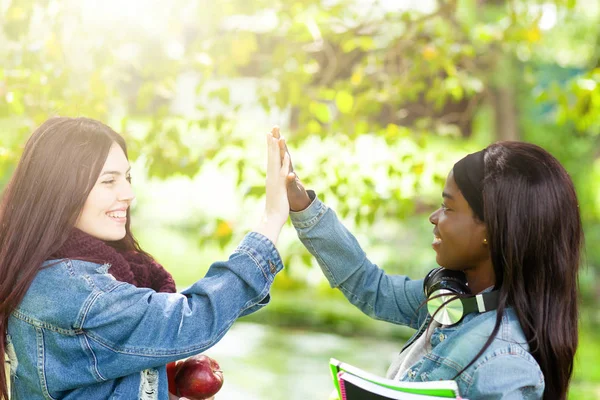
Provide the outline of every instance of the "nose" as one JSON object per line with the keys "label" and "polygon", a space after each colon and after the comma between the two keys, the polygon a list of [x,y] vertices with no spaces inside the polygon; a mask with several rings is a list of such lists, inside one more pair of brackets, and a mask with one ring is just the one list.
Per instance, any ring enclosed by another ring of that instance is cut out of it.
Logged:
{"label": "nose", "polygon": [[438,221],[438,216],[440,209],[441,208],[439,208],[434,211],[434,212],[430,214],[429,219],[430,223],[434,225],[437,225]]}
{"label": "nose", "polygon": [[127,182],[125,182],[119,194],[118,199],[119,201],[126,202],[129,204],[131,204],[135,198],[135,194],[131,185],[131,183]]}

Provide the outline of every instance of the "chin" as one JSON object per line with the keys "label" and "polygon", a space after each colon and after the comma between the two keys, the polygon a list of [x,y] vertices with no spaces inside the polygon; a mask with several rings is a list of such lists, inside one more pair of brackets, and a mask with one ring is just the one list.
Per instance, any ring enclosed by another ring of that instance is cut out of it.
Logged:
{"label": "chin", "polygon": [[447,267],[443,264],[446,264],[440,256],[439,253],[437,253],[436,258],[436,263],[441,267],[445,268]]}
{"label": "chin", "polygon": [[123,232],[123,233],[116,235],[111,236],[111,238],[109,239],[105,239],[108,241],[117,241],[121,240],[126,236],[126,232]]}
{"label": "chin", "polygon": [[436,258],[436,263],[441,267],[451,270],[461,270],[461,268],[452,263],[447,261],[440,258],[439,253],[438,256]]}
{"label": "chin", "polygon": [[96,232],[96,234],[91,235],[99,239],[105,241],[118,241],[122,239],[126,236],[126,232],[124,228],[122,232]]}

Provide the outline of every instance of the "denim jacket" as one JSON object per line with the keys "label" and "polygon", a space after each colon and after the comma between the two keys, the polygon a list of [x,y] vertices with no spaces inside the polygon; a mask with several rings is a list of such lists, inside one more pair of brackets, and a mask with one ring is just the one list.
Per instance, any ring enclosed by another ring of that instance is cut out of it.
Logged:
{"label": "denim jacket", "polygon": [[[400,380],[413,382],[456,379],[462,397],[473,400],[484,399],[541,399],[544,391],[544,378],[539,366],[530,353],[526,339],[513,309],[509,308],[504,314],[499,332],[491,344],[475,362],[457,377],[454,377],[480,352],[495,326],[496,312],[492,311],[480,314],[468,314],[460,323],[450,327],[441,327],[434,330],[430,340],[431,350],[404,373]],[[366,255],[355,238],[339,221],[334,211],[315,198],[308,208],[300,212],[291,212],[291,219],[303,244],[317,260],[330,285],[341,290],[348,300],[366,314],[377,319],[418,329],[405,348],[426,331],[430,320],[425,307],[418,308],[425,300],[422,280],[412,280],[405,276],[389,275],[367,259]]]}
{"label": "denim jacket", "polygon": [[213,263],[204,278],[180,293],[160,293],[117,281],[109,274],[111,266],[69,259],[47,261],[35,278],[21,303],[9,317],[7,354],[9,358],[12,389],[11,400],[61,399],[111,399],[144,400],[169,398],[165,364],[205,351],[219,341],[238,317],[254,312],[268,303],[270,287],[276,274],[283,266],[278,252],[269,239],[252,231],[243,240],[227,261]]}

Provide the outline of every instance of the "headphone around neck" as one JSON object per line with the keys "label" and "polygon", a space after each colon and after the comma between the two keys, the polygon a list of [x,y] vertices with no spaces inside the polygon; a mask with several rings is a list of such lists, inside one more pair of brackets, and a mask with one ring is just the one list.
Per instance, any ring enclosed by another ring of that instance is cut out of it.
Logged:
{"label": "headphone around neck", "polygon": [[442,267],[431,270],[426,276],[423,284],[425,297],[427,298],[427,308],[429,313],[435,321],[443,325],[449,326],[454,325],[460,322],[466,314],[476,312],[481,313],[493,310],[498,307],[499,299],[499,291],[495,291],[473,295],[468,287],[465,274],[461,271],[448,270]]}

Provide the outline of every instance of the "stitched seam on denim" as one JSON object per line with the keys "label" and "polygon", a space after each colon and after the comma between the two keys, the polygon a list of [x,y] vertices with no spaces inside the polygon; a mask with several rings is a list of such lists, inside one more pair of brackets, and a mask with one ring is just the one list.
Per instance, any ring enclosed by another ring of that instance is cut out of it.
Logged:
{"label": "stitched seam on denim", "polygon": [[[499,349],[495,351],[491,354],[487,356],[475,365],[473,371],[474,375],[477,371],[477,370],[486,364],[490,361],[495,360],[499,357],[512,357],[516,356],[535,366],[539,371],[539,365],[531,361],[532,356],[528,353],[522,351],[522,349],[511,347]],[[535,387],[539,387],[544,384],[543,378]],[[468,387],[468,391],[470,391],[472,382]],[[516,349],[517,351],[510,350],[512,348]]]}
{"label": "stitched seam on denim", "polygon": [[88,282],[91,287],[92,290],[100,290],[93,281],[90,276],[86,274],[81,276]]}
{"label": "stitched seam on denim", "polygon": [[269,247],[272,247],[273,245],[272,241],[262,234],[253,231],[248,233],[248,237],[254,238],[253,239],[253,240],[257,240]]}
{"label": "stitched seam on denim", "polygon": [[[257,232],[251,232],[247,235],[252,238],[254,239],[252,240],[258,240],[267,247],[267,251],[268,249],[271,256],[272,255],[275,259],[279,260],[283,259],[282,258],[278,250],[272,241],[263,235]],[[246,248],[250,248],[246,245],[242,245],[238,247]]]}
{"label": "stitched seam on denim", "polygon": [[44,336],[43,331],[40,327],[36,327],[36,331],[37,353],[37,368],[38,376],[44,397],[51,400],[56,400],[49,394],[45,373],[45,359]]}
{"label": "stitched seam on denim", "polygon": [[103,294],[110,293],[123,286],[128,284],[124,282],[118,282],[113,286],[109,287],[109,289],[105,291],[95,291],[91,292],[83,303],[76,320],[74,326],[77,328],[76,333],[80,333],[83,332],[82,328],[84,325],[87,318],[88,314],[96,300]]}
{"label": "stitched seam on denim", "polygon": [[84,302],[81,308],[76,321],[74,325],[77,328],[82,329],[85,323],[88,314],[90,310],[96,301],[103,293],[99,291],[93,291],[88,296]]}
{"label": "stitched seam on denim", "polygon": [[[294,224],[295,225],[299,228],[303,229],[310,228],[314,227],[321,218],[329,209],[324,203],[320,203],[319,207],[320,207],[316,215],[310,218],[309,220],[305,221],[301,221]],[[310,232],[310,229],[306,230]]]}
{"label": "stitched seam on denim", "polygon": [[37,328],[41,328],[58,333],[69,336],[75,336],[82,332],[78,330],[70,330],[58,327],[51,324],[47,322],[36,319],[31,317],[19,310],[15,310],[10,314],[14,317]]}
{"label": "stitched seam on denim", "polygon": [[99,381],[106,381],[107,379],[103,377],[98,368],[98,361],[96,356],[89,342],[86,334],[82,335],[82,337],[85,342],[85,345],[91,356],[93,360],[93,370],[95,375],[97,375],[95,378]]}
{"label": "stitched seam on denim", "polygon": [[[88,337],[104,347],[105,347],[114,352],[153,357],[161,357],[167,355],[175,355],[186,354],[194,351],[205,350],[217,343],[243,311],[253,306],[268,294],[268,284],[267,287],[262,290],[258,296],[256,296],[247,302],[239,313],[231,319],[226,322],[224,328],[216,335],[217,339],[213,341],[208,341],[199,345],[180,351],[163,351],[156,353],[148,353],[145,351],[153,351],[153,349],[138,349],[134,350],[118,349],[111,344],[107,342],[101,337],[94,334],[93,331],[85,331]],[[87,316],[87,313],[99,296],[99,292],[90,303],[85,315]],[[84,323],[85,319],[81,322]]]}
{"label": "stitched seam on denim", "polygon": [[[246,310],[258,304],[258,302],[265,298],[269,293],[270,285],[275,277],[270,275],[262,268],[262,263],[253,255],[254,249],[250,248],[246,246],[240,246],[235,253],[244,254],[251,258],[260,271],[262,272],[264,277],[266,280],[266,284],[257,296],[254,297],[247,301],[242,307],[241,311],[238,316]],[[237,317],[232,320],[235,321]]]}
{"label": "stitched seam on denim", "polygon": [[[429,352],[423,358],[433,362],[439,365],[447,367],[451,369],[457,373],[463,369],[461,365],[452,361],[447,358],[441,357]],[[471,385],[473,380],[473,375],[469,374],[467,371],[463,371],[456,379],[463,381],[468,388]]]}
{"label": "stitched seam on denim", "polygon": [[[259,301],[266,297],[269,293],[270,284],[273,280],[273,278],[265,272],[257,258],[252,254],[252,249],[245,246],[241,246],[235,253],[244,254],[251,258],[262,273],[266,280],[266,285],[257,296],[254,297],[247,301],[242,307],[241,311],[238,316],[246,310],[258,304]],[[234,322],[237,317],[232,320]]]}
{"label": "stitched seam on denim", "polygon": [[314,255],[320,265],[324,267],[327,271],[328,275],[331,279],[330,281],[333,283],[333,287],[339,287],[339,284],[335,277],[331,271],[331,270],[321,257],[317,251],[310,238],[305,238],[306,243],[305,244],[306,247],[310,247],[310,253]]}
{"label": "stitched seam on denim", "polygon": [[251,258],[258,268],[263,274],[266,280],[270,282],[270,279],[268,275],[262,267],[262,264],[245,246],[240,246],[242,247],[238,247],[238,249],[233,253],[239,253],[244,254]]}
{"label": "stitched seam on denim", "polygon": [[[457,372],[461,371],[463,367],[462,365],[446,357],[441,357],[431,352],[428,352],[424,357],[432,361],[437,363],[448,367],[451,368]],[[464,371],[463,374],[465,373]]]}
{"label": "stitched seam on denim", "polygon": [[502,319],[502,324],[504,325],[502,328],[503,339],[505,338],[509,338],[510,336],[510,324],[508,316],[506,312],[506,310],[503,314]]}
{"label": "stitched seam on denim", "polygon": [[[137,349],[133,350],[129,349],[118,349],[113,347],[104,341],[103,338],[95,335],[90,331],[86,332],[88,337],[99,345],[115,353],[140,356],[151,358],[162,358],[166,356],[173,356],[186,355],[197,352],[201,352],[215,345],[224,335],[229,329],[237,317],[234,317],[226,322],[225,327],[211,340],[206,341],[201,344],[183,349],[164,351],[166,350],[157,351],[153,348],[149,349]],[[150,351],[152,352],[146,352],[146,350]]]}
{"label": "stitched seam on denim", "polygon": [[69,275],[74,276],[76,275],[74,270],[72,266],[71,260],[70,259],[66,259],[63,263],[64,263],[66,269],[69,274]]}

